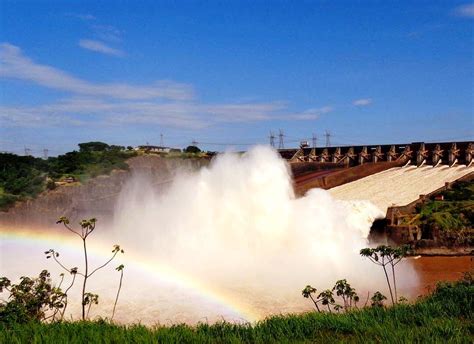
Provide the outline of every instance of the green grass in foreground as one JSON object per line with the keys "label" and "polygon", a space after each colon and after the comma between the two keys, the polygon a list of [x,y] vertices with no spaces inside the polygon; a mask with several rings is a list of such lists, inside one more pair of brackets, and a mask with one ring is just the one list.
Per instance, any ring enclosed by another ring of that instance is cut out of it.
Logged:
{"label": "green grass in foreground", "polygon": [[413,304],[403,304],[387,308],[368,308],[343,314],[313,313],[271,317],[254,325],[244,324],[220,323],[212,325],[202,324],[194,327],[185,325],[145,327],[140,325],[122,326],[111,324],[104,321],[94,322],[67,322],[47,324],[36,323],[20,324],[0,324],[0,343],[7,343],[296,343],[323,343],[344,342],[369,343],[474,343],[474,326],[473,322],[474,304],[474,286],[472,279],[449,284],[441,284],[432,295]]}

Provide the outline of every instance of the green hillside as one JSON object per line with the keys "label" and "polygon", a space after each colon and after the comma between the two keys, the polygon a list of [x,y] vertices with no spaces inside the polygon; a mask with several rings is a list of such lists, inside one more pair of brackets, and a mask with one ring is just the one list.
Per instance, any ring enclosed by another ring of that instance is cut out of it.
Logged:
{"label": "green hillside", "polygon": [[69,152],[63,155],[48,158],[47,160],[30,156],[22,156],[6,153],[0,153],[0,210],[5,211],[17,201],[25,200],[36,196],[47,188],[54,189],[57,182],[69,177],[80,182],[99,175],[108,174],[115,169],[127,169],[128,166],[125,161],[138,153],[120,146],[110,145],[100,142],[79,143],[79,151]]}

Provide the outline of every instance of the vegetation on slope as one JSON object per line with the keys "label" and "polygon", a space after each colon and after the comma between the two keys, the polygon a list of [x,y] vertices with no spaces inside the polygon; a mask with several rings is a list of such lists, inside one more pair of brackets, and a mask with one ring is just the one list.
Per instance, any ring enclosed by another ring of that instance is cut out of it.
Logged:
{"label": "vegetation on slope", "polygon": [[408,224],[414,224],[420,226],[423,230],[425,237],[436,237],[441,240],[444,244],[451,245],[465,245],[470,246],[474,245],[474,181],[460,181],[453,184],[449,190],[445,190],[428,201],[418,206],[416,210],[415,214],[409,216],[404,220]]}
{"label": "vegetation on slope", "polygon": [[364,308],[359,310],[355,309],[345,313],[323,313],[313,312],[297,315],[274,316],[254,324],[236,324],[225,322],[212,325],[202,324],[195,326],[182,325],[146,327],[141,325],[122,326],[102,320],[97,321],[45,323],[36,322],[24,324],[12,323],[0,323],[0,342],[7,343],[67,343],[214,343],[320,343],[341,342],[366,343],[406,343],[411,342],[448,343],[471,343],[474,339],[474,286],[471,275],[463,280],[455,283],[439,284],[433,294],[412,304],[399,304],[389,308],[381,307]]}
{"label": "vegetation on slope", "polygon": [[110,173],[114,169],[127,169],[126,159],[137,154],[133,151],[120,146],[115,146],[100,142],[79,143],[79,151],[73,151],[57,157],[51,157],[46,160],[29,156],[22,156],[6,153],[0,153],[0,210],[6,210],[17,201],[35,197],[47,188],[55,188],[54,182],[66,177],[72,177],[76,180],[83,181],[88,178]]}
{"label": "vegetation on slope", "polygon": [[459,182],[454,184],[452,188],[441,193],[443,200],[431,200],[418,209],[420,216],[420,222],[429,225],[438,227],[443,230],[458,230],[468,228],[472,228],[474,223],[474,182]]}

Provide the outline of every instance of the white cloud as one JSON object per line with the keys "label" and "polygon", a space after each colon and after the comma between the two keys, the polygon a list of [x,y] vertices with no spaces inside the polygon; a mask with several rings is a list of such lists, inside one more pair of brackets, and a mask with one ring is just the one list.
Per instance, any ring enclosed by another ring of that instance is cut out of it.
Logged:
{"label": "white cloud", "polygon": [[371,104],[373,102],[371,98],[361,98],[363,99],[358,99],[354,101],[353,100],[353,105],[358,106],[367,106]]}
{"label": "white cloud", "polygon": [[152,86],[138,86],[126,84],[99,84],[80,79],[53,67],[36,63],[22,54],[21,49],[9,43],[0,44],[0,77],[17,79],[69,93],[71,97],[50,103],[32,106],[0,106],[0,127],[44,127],[67,128],[71,126],[101,126],[106,127],[140,125],[155,125],[195,130],[222,123],[249,123],[268,120],[303,121],[317,119],[320,115],[333,111],[332,107],[311,108],[301,112],[291,112],[285,102],[262,102],[206,103],[192,98],[193,92],[190,86],[167,81],[162,81]]}
{"label": "white cloud", "polygon": [[95,24],[90,26],[96,36],[103,40],[110,42],[120,42],[122,39],[122,31],[111,25],[103,25]]}
{"label": "white cloud", "polygon": [[94,15],[86,13],[66,13],[66,16],[74,17],[80,19],[84,21],[89,21],[96,20],[96,18]]}
{"label": "white cloud", "polygon": [[177,100],[185,100],[193,98],[193,89],[188,85],[167,81],[159,81],[152,85],[146,86],[131,85],[124,83],[112,83],[106,84],[92,83],[75,77],[61,70],[49,66],[36,63],[29,58],[23,55],[19,47],[3,42],[0,46],[0,77],[24,80],[30,82],[46,87],[81,95],[105,96],[120,99],[146,99],[161,98]]}
{"label": "white cloud", "polygon": [[319,118],[322,114],[325,114],[333,111],[333,107],[329,106],[324,106],[326,107],[318,108],[314,108],[306,110],[300,113],[292,114],[286,116],[286,119],[293,120],[315,120]]}
{"label": "white cloud", "polygon": [[454,9],[454,14],[458,16],[463,17],[474,18],[474,3],[469,3],[471,4],[467,4],[459,6]]}
{"label": "white cloud", "polygon": [[41,127],[62,127],[72,125],[102,125],[109,126],[132,125],[156,125],[195,130],[221,123],[248,123],[271,120],[313,120],[318,118],[322,110],[312,109],[298,113],[291,113],[281,102],[267,103],[217,104],[210,104],[191,102],[122,101],[115,101],[93,98],[76,97],[49,104],[45,104],[37,106],[0,106],[0,122],[4,126]]}
{"label": "white cloud", "polygon": [[79,42],[79,46],[85,49],[104,54],[120,57],[124,56],[124,52],[118,49],[113,48],[100,41],[85,39],[81,39]]}

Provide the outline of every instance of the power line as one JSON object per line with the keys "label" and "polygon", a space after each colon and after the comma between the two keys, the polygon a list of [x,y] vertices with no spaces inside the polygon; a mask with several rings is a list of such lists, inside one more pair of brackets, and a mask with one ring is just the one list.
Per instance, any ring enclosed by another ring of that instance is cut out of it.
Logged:
{"label": "power line", "polygon": [[275,136],[272,131],[270,131],[270,135],[269,137],[270,141],[270,145],[271,147],[275,147]]}
{"label": "power line", "polygon": [[193,146],[194,145],[198,144],[205,145],[226,146],[252,146],[257,144],[255,143],[230,143],[232,142],[226,143],[212,142],[192,141]]}
{"label": "power line", "polygon": [[284,134],[282,130],[280,128],[279,130],[279,147],[277,148],[282,149],[284,149]]}
{"label": "power line", "polygon": [[330,131],[329,133],[326,129],[325,134],[326,135],[324,135],[326,139],[326,147],[330,147],[331,146],[330,139],[331,136]]}
{"label": "power line", "polygon": [[315,133],[313,133],[312,136],[312,145],[314,149],[317,145],[317,137]]}

